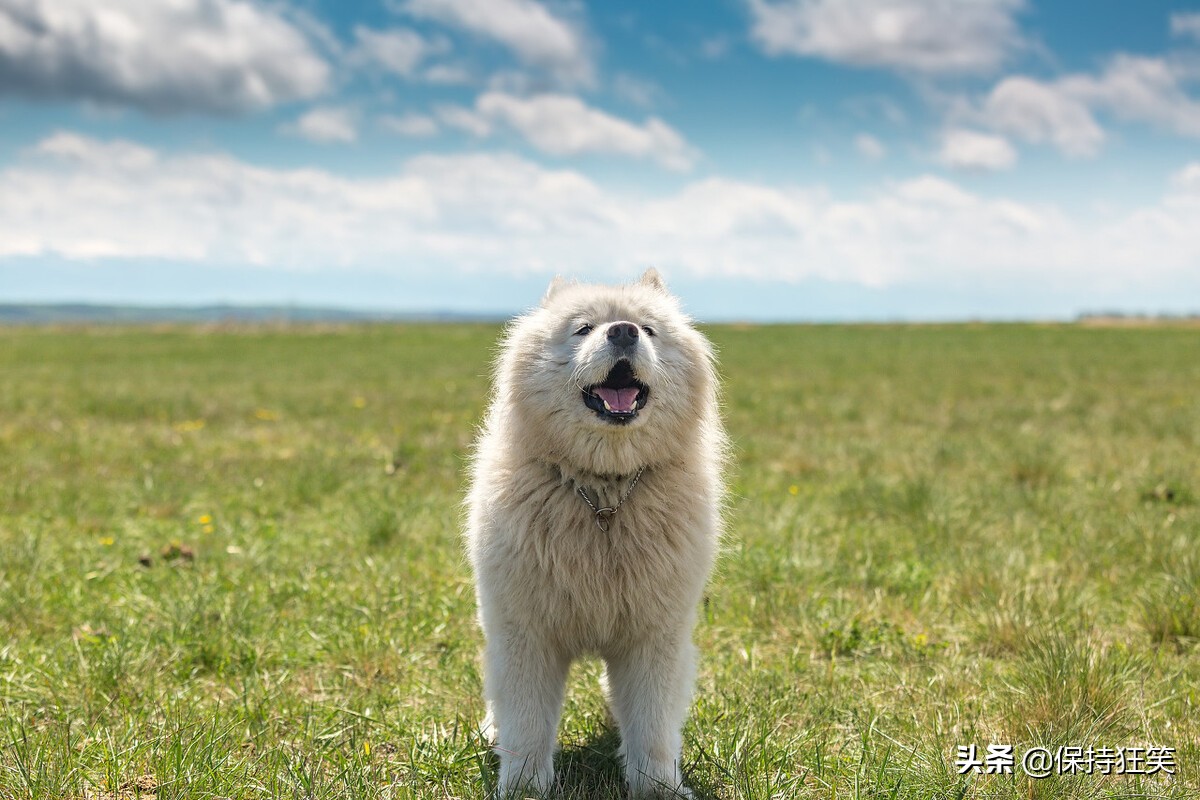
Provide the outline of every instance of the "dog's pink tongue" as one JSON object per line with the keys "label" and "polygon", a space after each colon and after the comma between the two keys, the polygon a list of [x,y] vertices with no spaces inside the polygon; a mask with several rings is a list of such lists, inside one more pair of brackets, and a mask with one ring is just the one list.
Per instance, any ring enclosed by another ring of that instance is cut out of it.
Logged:
{"label": "dog's pink tongue", "polygon": [[598,386],[593,388],[594,393],[607,403],[610,410],[616,412],[632,412],[635,408],[638,391],[637,387],[633,387],[621,389],[614,389]]}

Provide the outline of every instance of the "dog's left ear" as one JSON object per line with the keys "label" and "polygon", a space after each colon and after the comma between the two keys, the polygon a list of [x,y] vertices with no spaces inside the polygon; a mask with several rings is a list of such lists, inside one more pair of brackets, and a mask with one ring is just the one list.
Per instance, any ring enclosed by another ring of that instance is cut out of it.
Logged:
{"label": "dog's left ear", "polygon": [[646,270],[639,280],[639,285],[644,285],[661,292],[667,293],[667,287],[661,275],[655,268],[651,267]]}
{"label": "dog's left ear", "polygon": [[557,274],[552,279],[544,294],[541,302],[543,306],[547,305],[556,294],[562,289],[570,284],[570,282]]}

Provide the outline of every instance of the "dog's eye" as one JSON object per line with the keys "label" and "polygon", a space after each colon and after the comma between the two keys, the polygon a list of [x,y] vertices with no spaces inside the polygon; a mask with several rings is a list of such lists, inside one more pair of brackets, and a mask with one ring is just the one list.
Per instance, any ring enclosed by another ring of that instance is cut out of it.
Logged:
{"label": "dog's eye", "polygon": [[652,327],[644,325],[641,329],[649,336],[655,336],[656,334],[655,330]]}
{"label": "dog's eye", "polygon": [[584,336],[590,333],[594,329],[593,325],[585,323],[573,333],[576,336]]}

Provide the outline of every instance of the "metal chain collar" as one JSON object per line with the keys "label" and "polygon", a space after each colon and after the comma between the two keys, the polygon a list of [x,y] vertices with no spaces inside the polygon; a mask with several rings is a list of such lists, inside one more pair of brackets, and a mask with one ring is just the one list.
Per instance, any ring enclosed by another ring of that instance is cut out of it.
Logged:
{"label": "metal chain collar", "polygon": [[[594,513],[597,526],[604,532],[608,532],[610,527],[610,520],[629,497],[644,471],[644,465],[637,472],[615,506],[611,507],[598,507],[588,496],[583,486],[577,486],[577,492],[584,500]],[[597,501],[601,497],[597,491]]]}

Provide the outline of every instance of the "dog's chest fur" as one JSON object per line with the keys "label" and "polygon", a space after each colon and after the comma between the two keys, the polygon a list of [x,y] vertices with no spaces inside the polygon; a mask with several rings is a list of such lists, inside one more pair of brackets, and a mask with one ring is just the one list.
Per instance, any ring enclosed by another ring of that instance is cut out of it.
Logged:
{"label": "dog's chest fur", "polygon": [[507,531],[482,545],[472,556],[488,562],[481,574],[504,575],[502,583],[487,587],[522,624],[540,628],[567,653],[611,651],[661,624],[675,625],[696,603],[713,557],[714,532],[702,512],[710,505],[704,499],[679,490],[689,482],[648,469],[610,520],[607,532],[597,526],[594,512],[576,491],[581,484],[595,505],[616,506],[629,484],[629,477],[587,485],[550,470],[544,464],[530,463],[497,484],[508,488],[491,500],[494,517],[506,520]]}

